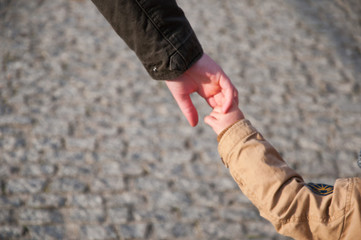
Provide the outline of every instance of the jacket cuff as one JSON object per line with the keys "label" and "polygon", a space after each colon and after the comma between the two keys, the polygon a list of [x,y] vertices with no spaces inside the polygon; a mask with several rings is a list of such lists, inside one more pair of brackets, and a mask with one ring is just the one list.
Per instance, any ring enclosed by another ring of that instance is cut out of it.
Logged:
{"label": "jacket cuff", "polygon": [[230,159],[226,157],[228,156],[227,155],[234,147],[234,146],[240,142],[242,142],[246,141],[247,137],[254,134],[255,133],[257,133],[257,131],[252,125],[249,120],[245,119],[243,119],[230,126],[230,127],[226,129],[220,134],[221,136],[219,141],[218,150],[221,157],[221,159],[225,166],[228,168],[229,164],[226,160],[225,162],[224,159]]}
{"label": "jacket cuff", "polygon": [[[234,125],[238,122],[238,121],[234,123],[229,126],[222,131],[217,137],[217,142],[220,142],[224,134]],[[240,119],[239,121],[241,121]]]}
{"label": "jacket cuff", "polygon": [[143,64],[149,74],[153,79],[158,80],[172,80],[178,77],[188,70],[188,69],[202,57],[204,53],[202,47],[197,38],[193,30],[183,43],[175,49],[173,49],[173,53],[170,53],[168,57],[168,61],[164,62],[158,66],[156,65],[148,65],[144,63]]}

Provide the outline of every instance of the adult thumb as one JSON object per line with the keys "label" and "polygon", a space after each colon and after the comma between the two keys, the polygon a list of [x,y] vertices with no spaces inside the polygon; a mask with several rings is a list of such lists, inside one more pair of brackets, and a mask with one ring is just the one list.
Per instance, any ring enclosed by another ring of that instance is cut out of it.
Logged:
{"label": "adult thumb", "polygon": [[183,114],[186,118],[191,126],[193,127],[197,125],[198,121],[198,114],[196,109],[189,95],[175,95],[174,97],[177,103]]}

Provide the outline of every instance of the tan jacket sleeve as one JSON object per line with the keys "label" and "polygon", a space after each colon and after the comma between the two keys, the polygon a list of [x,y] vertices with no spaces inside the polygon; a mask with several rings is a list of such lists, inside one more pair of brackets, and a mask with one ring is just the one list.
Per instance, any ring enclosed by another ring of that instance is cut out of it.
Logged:
{"label": "tan jacket sleeve", "polygon": [[300,176],[286,164],[278,153],[251,124],[248,120],[241,120],[226,131],[221,138],[219,144],[219,152],[223,162],[229,169],[232,176],[243,192],[259,210],[262,216],[271,222],[279,233],[297,239],[358,239],[361,235],[361,179],[357,178],[341,179],[336,180],[335,185],[331,186],[324,185],[324,189],[316,187],[321,185],[306,184]]}

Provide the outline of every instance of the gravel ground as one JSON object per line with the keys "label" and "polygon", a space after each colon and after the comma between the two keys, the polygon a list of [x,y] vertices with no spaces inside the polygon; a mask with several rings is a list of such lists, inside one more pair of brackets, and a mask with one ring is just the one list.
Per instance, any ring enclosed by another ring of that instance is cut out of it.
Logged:
{"label": "gravel ground", "polygon": [[[188,125],[163,82],[151,80],[134,54],[115,33],[90,1],[74,0],[0,0],[0,239],[233,239],[288,239],[276,233],[272,225],[262,218],[257,210],[241,192],[219,159],[216,136],[202,121],[195,129]],[[241,108],[247,117],[280,152],[287,162],[309,181],[332,184],[337,177],[361,176],[361,169],[357,167],[357,155],[361,147],[361,4],[358,0],[332,1],[276,0],[272,1],[250,0],[178,0],[207,53],[221,65],[239,90]],[[198,97],[193,96],[201,120],[211,109]]]}

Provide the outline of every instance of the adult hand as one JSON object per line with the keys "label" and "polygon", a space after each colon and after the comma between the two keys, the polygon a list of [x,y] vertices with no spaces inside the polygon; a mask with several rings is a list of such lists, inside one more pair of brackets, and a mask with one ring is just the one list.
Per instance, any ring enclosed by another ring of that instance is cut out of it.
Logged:
{"label": "adult hand", "polygon": [[198,122],[198,113],[191,100],[190,94],[196,92],[207,101],[207,102],[212,108],[219,107],[223,113],[226,113],[232,105],[232,101],[236,101],[238,104],[238,92],[229,79],[218,64],[211,59],[208,55],[204,54],[195,64],[179,77],[175,79],[166,81],[167,86],[171,92],[184,115],[187,119],[191,126],[196,126]]}

